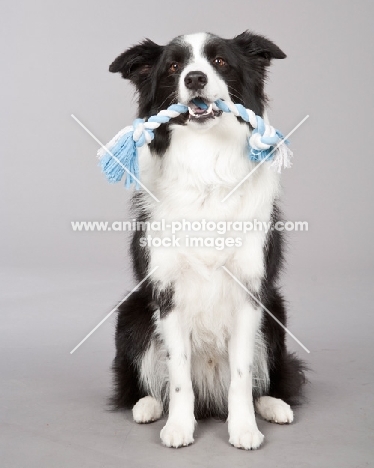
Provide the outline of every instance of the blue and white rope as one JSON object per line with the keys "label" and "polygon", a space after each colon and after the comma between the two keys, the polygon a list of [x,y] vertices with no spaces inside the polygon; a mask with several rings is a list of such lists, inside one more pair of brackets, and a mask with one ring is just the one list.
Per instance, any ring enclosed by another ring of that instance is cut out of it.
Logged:
{"label": "blue and white rope", "polygon": [[[121,130],[108,144],[105,148],[101,148],[98,152],[102,169],[110,182],[117,182],[122,179],[125,172],[123,166],[127,168],[131,174],[126,174],[126,187],[135,181],[131,175],[132,174],[139,178],[139,171],[137,149],[145,144],[150,144],[154,138],[154,131],[161,125],[182,114],[188,112],[188,107],[180,103],[172,105],[147,119],[135,119],[132,126],[128,126]],[[253,128],[252,134],[249,139],[249,158],[253,161],[260,162],[268,159],[273,161],[272,165],[280,172],[282,168],[291,167],[290,159],[293,153],[287,147],[288,142],[283,140],[283,135],[251,110],[240,104],[235,104],[229,101],[218,100],[213,103],[213,109],[231,113],[249,123]],[[204,102],[196,99],[196,104],[202,108],[208,107]]]}

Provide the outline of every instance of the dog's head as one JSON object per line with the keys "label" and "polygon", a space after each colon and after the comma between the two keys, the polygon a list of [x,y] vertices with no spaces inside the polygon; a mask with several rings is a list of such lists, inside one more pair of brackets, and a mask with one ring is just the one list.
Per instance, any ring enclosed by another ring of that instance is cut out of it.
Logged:
{"label": "dog's head", "polygon": [[[130,48],[116,58],[109,68],[110,72],[120,72],[124,78],[133,81],[139,94],[139,115],[144,118],[153,115],[173,103],[179,102],[189,106],[189,113],[178,118],[175,123],[185,124],[208,129],[219,122],[220,112],[214,111],[210,104],[218,99],[231,100],[235,103],[240,103],[260,115],[263,113],[265,100],[264,85],[266,70],[272,59],[281,59],[287,57],[274,43],[262,36],[256,35],[247,31],[232,39],[224,39],[208,33],[201,33],[177,37],[165,46],[160,46],[148,39],[141,43]],[[191,101],[198,97],[208,105],[208,109],[204,110]]]}

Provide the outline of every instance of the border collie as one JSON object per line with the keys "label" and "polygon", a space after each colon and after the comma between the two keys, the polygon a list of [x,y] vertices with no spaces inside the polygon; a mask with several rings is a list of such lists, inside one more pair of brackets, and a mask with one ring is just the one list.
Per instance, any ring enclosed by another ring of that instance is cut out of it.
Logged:
{"label": "border collie", "polygon": [[[266,420],[282,424],[293,422],[293,412],[289,405],[294,403],[305,380],[302,362],[286,350],[284,330],[258,304],[262,304],[286,325],[285,305],[277,286],[277,279],[282,263],[282,237],[278,230],[259,230],[240,234],[240,247],[230,244],[221,249],[199,245],[187,247],[187,238],[191,232],[185,232],[180,247],[157,247],[144,240],[151,234],[154,223],[164,221],[167,227],[156,235],[162,238],[171,237],[170,223],[180,220],[213,222],[255,220],[276,223],[280,215],[277,203],[280,191],[279,175],[266,161],[225,201],[221,202],[256,165],[248,156],[248,141],[252,128],[240,118],[214,110],[210,104],[219,99],[241,104],[265,118],[266,97],[264,89],[267,68],[273,59],[284,59],[286,55],[270,40],[247,31],[232,39],[224,39],[207,32],[177,37],[164,47],[147,39],[122,53],[110,66],[110,72],[118,72],[135,85],[139,98],[138,116],[146,118],[177,102],[189,105],[189,111],[157,129],[153,142],[140,148],[139,159],[141,182],[157,197],[159,203],[144,190],[137,191],[132,199],[136,218],[147,226],[146,232],[139,230],[134,233],[131,248],[135,276],[139,282],[156,268],[147,281],[120,306],[116,331],[116,355],[113,366],[115,385],[113,404],[118,408],[131,408],[136,423],[150,423],[167,413],[167,421],[160,434],[162,443],[170,448],[193,444],[196,419],[207,417],[227,419],[230,445],[248,450],[258,448],[265,438],[256,425],[255,411]],[[250,291],[250,295],[228,275],[227,270]],[[208,105],[203,109],[196,105],[196,98]],[[216,239],[219,233],[199,233]],[[228,231],[224,236],[226,240],[236,234]]]}

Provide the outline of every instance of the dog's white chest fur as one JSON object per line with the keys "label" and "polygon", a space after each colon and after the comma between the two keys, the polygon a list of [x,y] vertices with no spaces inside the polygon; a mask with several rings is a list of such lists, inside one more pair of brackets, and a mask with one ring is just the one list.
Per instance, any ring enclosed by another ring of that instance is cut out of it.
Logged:
{"label": "dog's white chest fur", "polygon": [[[204,220],[218,222],[250,221],[257,220],[264,222],[270,221],[274,200],[278,196],[279,184],[279,176],[266,163],[259,167],[250,176],[226,201],[222,201],[227,194],[248,175],[254,167],[247,155],[247,140],[249,133],[248,127],[239,124],[233,115],[223,115],[221,124],[206,132],[180,126],[174,127],[169,149],[163,157],[152,156],[147,150],[141,156],[142,177],[146,185],[160,200],[159,204],[149,197],[147,209],[151,215],[150,222],[165,220],[165,225],[171,225],[172,222],[186,220],[191,222]],[[150,267],[159,266],[154,276],[164,286],[182,279],[191,281],[194,276],[196,281],[211,280],[212,275],[219,277],[218,271],[222,265],[231,266],[238,273],[245,272],[245,279],[254,279],[263,277],[263,248],[266,236],[265,230],[255,231],[246,233],[229,231],[225,233],[202,231],[176,232],[180,240],[180,247],[150,247]],[[185,235],[197,237],[240,237],[242,247],[220,249],[185,246]],[[172,236],[171,229],[167,229],[163,232],[148,232],[152,235],[168,237]],[[201,297],[201,302],[205,303],[205,298]],[[192,289],[185,287],[186,292]]]}

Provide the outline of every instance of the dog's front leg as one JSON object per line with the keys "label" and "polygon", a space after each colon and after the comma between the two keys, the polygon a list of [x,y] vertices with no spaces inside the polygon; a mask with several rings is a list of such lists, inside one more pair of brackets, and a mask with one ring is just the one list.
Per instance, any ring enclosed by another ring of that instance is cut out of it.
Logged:
{"label": "dog's front leg", "polygon": [[262,443],[264,436],[258,429],[255,417],[252,393],[252,377],[256,331],[260,324],[261,318],[261,309],[248,302],[239,310],[235,312],[234,326],[228,345],[231,379],[228,398],[228,419],[229,441],[233,446],[249,450],[258,448]]}
{"label": "dog's front leg", "polygon": [[169,447],[177,447],[189,445],[194,442],[193,435],[195,425],[194,408],[194,396],[191,378],[191,345],[189,333],[182,325],[179,310],[170,310],[165,318],[161,318],[161,325],[164,342],[167,350],[167,357],[169,377],[169,413],[167,422],[160,434],[161,438],[163,444]]}

